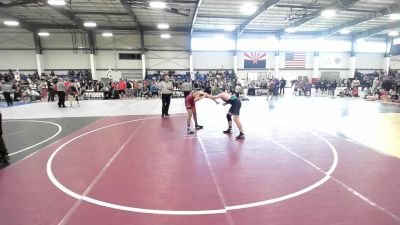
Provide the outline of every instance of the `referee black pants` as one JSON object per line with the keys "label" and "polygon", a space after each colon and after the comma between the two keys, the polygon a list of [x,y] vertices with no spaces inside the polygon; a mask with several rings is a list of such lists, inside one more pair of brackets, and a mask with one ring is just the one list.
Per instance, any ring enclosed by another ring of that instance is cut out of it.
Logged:
{"label": "referee black pants", "polygon": [[171,98],[172,94],[162,94],[162,113],[163,117],[164,115],[168,115]]}
{"label": "referee black pants", "polygon": [[10,95],[12,94],[9,92],[3,92],[3,94],[8,106],[12,106],[13,104],[12,100]]}
{"label": "referee black pants", "polygon": [[58,106],[60,107],[64,107],[65,109],[65,101],[66,93],[63,91],[58,91],[58,95],[59,99]]}

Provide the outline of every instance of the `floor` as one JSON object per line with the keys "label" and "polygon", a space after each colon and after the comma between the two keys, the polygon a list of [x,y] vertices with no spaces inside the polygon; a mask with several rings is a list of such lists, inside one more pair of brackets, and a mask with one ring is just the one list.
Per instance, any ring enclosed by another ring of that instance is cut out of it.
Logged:
{"label": "floor", "polygon": [[216,104],[207,99],[198,102],[199,122],[206,128],[191,136],[185,135],[185,108],[182,99],[173,99],[171,106],[171,117],[162,119],[160,115],[161,107],[160,100],[85,101],[78,107],[58,109],[54,103],[40,103],[18,106],[1,110],[5,121],[3,125],[5,142],[11,155],[11,165],[0,170],[0,224],[61,225],[68,224],[103,225],[131,224],[222,225],[286,225],[293,224],[316,225],[383,225],[400,224],[400,179],[398,175],[399,167],[400,107],[353,99],[322,97],[298,97],[286,96],[272,101],[266,101],[264,97],[252,97],[249,101],[243,102],[241,118],[245,128],[246,141],[234,141],[234,135],[223,135],[221,131],[226,128],[225,115],[229,107]]}

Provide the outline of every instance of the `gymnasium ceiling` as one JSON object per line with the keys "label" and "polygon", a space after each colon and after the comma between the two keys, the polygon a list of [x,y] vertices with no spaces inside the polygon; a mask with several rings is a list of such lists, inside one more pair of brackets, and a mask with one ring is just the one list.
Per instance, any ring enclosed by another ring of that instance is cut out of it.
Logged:
{"label": "gymnasium ceiling", "polygon": [[[271,33],[279,35],[288,35],[288,28],[294,30],[293,34],[310,34],[323,37],[334,35],[340,35],[340,31],[347,29],[350,33],[345,35],[363,38],[375,36],[387,36],[390,31],[400,31],[400,17],[394,20],[392,15],[400,12],[400,0],[247,0],[158,0],[167,3],[167,7],[163,9],[154,9],[149,6],[149,0],[67,0],[65,6],[50,6],[46,0],[0,0],[0,22],[7,20],[17,20],[21,23],[17,29],[26,29],[31,31],[42,30],[61,29],[68,30],[87,29],[82,24],[87,21],[92,21],[97,23],[96,31],[113,30],[142,30],[146,32],[158,32],[157,23],[168,23],[171,31],[203,33],[224,32],[228,25],[233,31],[228,32],[240,34],[245,33]],[[256,11],[248,15],[243,14],[241,7],[247,1],[254,5]],[[336,15],[329,17],[321,15],[326,10],[336,10]],[[4,29],[9,27],[1,23],[0,27]]]}

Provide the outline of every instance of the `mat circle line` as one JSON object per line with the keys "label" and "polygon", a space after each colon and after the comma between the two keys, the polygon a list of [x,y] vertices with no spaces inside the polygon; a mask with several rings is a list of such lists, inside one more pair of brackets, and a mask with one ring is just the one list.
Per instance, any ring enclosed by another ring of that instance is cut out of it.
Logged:
{"label": "mat circle line", "polygon": [[58,131],[50,137],[40,142],[25,148],[9,154],[9,156],[12,156],[22,152],[26,151],[44,143],[51,140],[52,139],[59,135],[62,131],[62,127],[58,124],[53,122],[37,120],[6,120],[2,122],[7,122],[5,123],[13,122],[32,122],[50,124],[56,126],[58,129]]}
{"label": "mat circle line", "polygon": [[227,213],[229,211],[256,207],[275,203],[299,196],[308,192],[320,186],[329,180],[338,163],[338,154],[334,146],[327,140],[323,137],[311,132],[315,136],[322,140],[328,145],[332,152],[334,157],[333,163],[328,171],[322,179],[311,185],[298,191],[275,198],[262,201],[238,205],[228,206],[222,209],[204,210],[159,210],[125,206],[111,203],[99,200],[73,192],[73,191],[67,188],[56,179],[52,170],[52,163],[56,155],[66,146],[82,137],[108,128],[130,123],[146,120],[155,119],[160,119],[160,117],[147,117],[149,118],[138,119],[126,121],[109,125],[92,130],[77,136],[67,141],[56,149],[49,158],[46,168],[47,174],[51,182],[60,190],[66,194],[78,200],[80,200],[100,206],[124,211],[149,214],[168,215],[207,215]]}

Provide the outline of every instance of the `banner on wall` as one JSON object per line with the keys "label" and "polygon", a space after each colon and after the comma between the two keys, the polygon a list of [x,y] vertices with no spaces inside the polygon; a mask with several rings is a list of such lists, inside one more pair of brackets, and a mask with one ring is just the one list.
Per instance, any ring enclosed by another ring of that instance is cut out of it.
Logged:
{"label": "banner on wall", "polygon": [[343,64],[343,59],[342,55],[338,54],[331,54],[329,55],[323,55],[322,58],[322,68],[342,68]]}
{"label": "banner on wall", "polygon": [[245,52],[244,55],[244,68],[247,69],[265,69],[266,67],[266,56],[267,56],[266,52]]}

